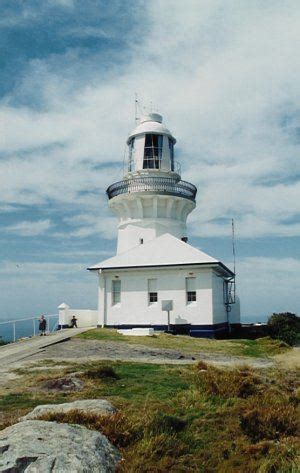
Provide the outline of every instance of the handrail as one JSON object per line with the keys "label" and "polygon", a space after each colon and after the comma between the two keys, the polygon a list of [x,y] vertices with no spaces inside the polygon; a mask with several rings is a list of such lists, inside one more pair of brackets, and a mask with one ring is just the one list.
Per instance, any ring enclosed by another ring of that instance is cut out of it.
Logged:
{"label": "handrail", "polygon": [[177,196],[186,198],[190,200],[195,201],[197,190],[197,188],[191,183],[174,178],[153,176],[149,176],[145,177],[140,177],[119,181],[109,186],[106,192],[109,199],[125,193],[145,192],[154,192]]}
{"label": "handrail", "polygon": [[[31,321],[32,323],[32,332],[30,336],[35,336],[37,331],[36,328],[36,324],[39,320],[39,317],[27,317],[29,318],[24,318],[18,319],[8,320],[0,322],[0,326],[7,325],[12,325],[12,332],[13,330],[12,337],[14,343],[17,339],[16,334],[16,325],[18,322],[22,322]],[[57,314],[47,314],[44,316],[48,323],[48,332],[53,332],[57,329],[58,321],[57,321],[51,329],[50,324],[50,319],[55,317],[58,319],[59,315]],[[0,337],[1,339],[1,334]]]}
{"label": "handrail", "polygon": [[[39,320],[40,316],[35,316],[37,317],[32,317],[19,319],[7,320],[0,322],[0,325],[4,324],[17,322],[31,320]],[[58,314],[52,314],[48,315],[45,315],[46,318],[51,317],[58,317]]]}

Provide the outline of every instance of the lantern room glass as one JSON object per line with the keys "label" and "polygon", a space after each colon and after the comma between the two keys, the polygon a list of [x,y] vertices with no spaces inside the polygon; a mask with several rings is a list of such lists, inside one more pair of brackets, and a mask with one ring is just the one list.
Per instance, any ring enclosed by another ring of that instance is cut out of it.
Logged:
{"label": "lantern room glass", "polygon": [[160,169],[161,167],[162,152],[163,144],[163,135],[151,134],[146,134],[145,137],[144,158],[143,161],[143,169]]}

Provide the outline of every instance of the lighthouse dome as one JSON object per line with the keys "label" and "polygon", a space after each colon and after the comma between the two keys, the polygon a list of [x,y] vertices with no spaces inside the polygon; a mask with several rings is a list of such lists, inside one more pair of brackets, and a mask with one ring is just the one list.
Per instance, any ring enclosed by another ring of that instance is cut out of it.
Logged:
{"label": "lighthouse dome", "polygon": [[137,136],[151,133],[165,135],[171,138],[174,144],[176,143],[176,140],[171,133],[162,122],[163,119],[161,115],[157,113],[150,113],[140,118],[140,122],[136,128],[130,133],[126,143],[129,144],[133,137],[137,137]]}

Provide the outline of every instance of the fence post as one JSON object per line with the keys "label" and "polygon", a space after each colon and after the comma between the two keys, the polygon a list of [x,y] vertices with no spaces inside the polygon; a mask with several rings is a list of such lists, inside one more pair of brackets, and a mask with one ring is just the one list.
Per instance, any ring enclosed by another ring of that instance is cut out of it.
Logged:
{"label": "fence post", "polygon": [[70,322],[69,318],[70,318],[69,314],[69,310],[70,308],[66,303],[62,303],[59,307],[58,305],[59,315],[59,322],[58,320],[59,329],[66,328],[68,327]]}
{"label": "fence post", "polygon": [[16,322],[13,322],[13,341],[16,342]]}
{"label": "fence post", "polygon": [[33,333],[34,337],[36,334],[35,323],[35,319],[33,319]]}

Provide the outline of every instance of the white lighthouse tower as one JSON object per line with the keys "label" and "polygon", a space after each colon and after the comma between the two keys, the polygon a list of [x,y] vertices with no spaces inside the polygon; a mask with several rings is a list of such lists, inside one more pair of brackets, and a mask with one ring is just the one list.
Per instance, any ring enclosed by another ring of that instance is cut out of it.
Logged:
{"label": "white lighthouse tower", "polygon": [[112,184],[108,189],[109,206],[119,217],[117,253],[122,253],[138,245],[148,242],[161,235],[168,233],[180,239],[186,239],[186,222],[188,214],[195,208],[195,198],[197,190],[195,186],[181,179],[179,162],[174,161],[174,147],[176,140],[169,130],[162,123],[162,116],[156,113],[150,113],[142,118],[139,125],[130,134],[127,141],[128,149],[128,157],[123,181]]}
{"label": "white lighthouse tower", "polygon": [[162,122],[162,116],[156,113],[151,113],[141,118],[139,125],[130,133],[127,141],[128,150],[123,179],[109,186],[107,190],[109,206],[118,218],[117,255],[88,268],[98,275],[99,285],[98,312],[98,325],[119,328],[152,327],[161,331],[167,328],[166,314],[163,310],[165,301],[171,301],[173,308],[169,322],[173,329],[178,332],[184,330],[192,336],[214,336],[217,332],[228,331],[231,325],[239,323],[239,307],[234,292],[234,273],[220,261],[195,248],[188,244],[186,223],[188,215],[197,206],[195,201],[197,190],[195,186],[181,179],[180,165],[174,160],[175,138]]}

